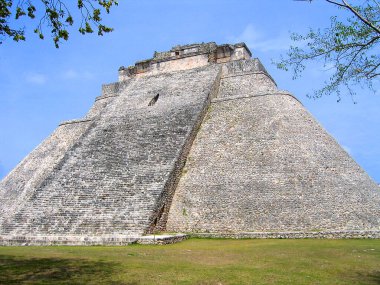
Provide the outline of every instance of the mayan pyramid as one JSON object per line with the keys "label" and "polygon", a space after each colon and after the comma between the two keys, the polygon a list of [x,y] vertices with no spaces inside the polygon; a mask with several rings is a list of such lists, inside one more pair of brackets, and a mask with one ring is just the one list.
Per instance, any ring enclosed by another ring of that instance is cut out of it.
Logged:
{"label": "mayan pyramid", "polygon": [[119,68],[119,82],[102,86],[102,93],[84,118],[61,123],[55,131],[23,160],[0,184],[0,244],[124,244],[145,234],[159,232],[180,232],[211,236],[252,237],[353,237],[380,238],[380,191],[378,186],[318,123],[295,97],[287,92],[278,90],[274,81],[257,58],[251,58],[251,53],[244,43],[218,45],[212,42],[173,47],[169,52],[155,52],[153,59],[138,62],[133,66]]}

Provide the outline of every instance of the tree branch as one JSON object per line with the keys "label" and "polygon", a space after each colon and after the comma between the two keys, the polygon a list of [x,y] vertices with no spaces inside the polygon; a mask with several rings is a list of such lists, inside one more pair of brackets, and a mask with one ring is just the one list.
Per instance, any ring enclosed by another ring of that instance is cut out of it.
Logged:
{"label": "tree branch", "polygon": [[335,5],[345,8],[348,8],[346,6],[340,3],[330,0],[325,0],[328,2]]}
{"label": "tree branch", "polygon": [[[358,17],[361,21],[374,30],[379,34],[380,34],[380,30],[379,28],[375,26],[370,22],[366,19],[351,6],[344,0],[342,0],[344,4],[345,4],[347,9],[348,9]],[[329,0],[325,0],[328,1],[329,3]]]}
{"label": "tree branch", "polygon": [[348,0],[325,0],[326,2],[347,10],[349,15],[345,21],[340,21],[335,17],[331,17],[331,26],[323,30],[319,29],[315,30],[311,29],[306,35],[301,35],[293,34],[291,39],[295,42],[307,42],[307,47],[303,48],[292,46],[288,52],[286,58],[281,57],[280,61],[277,64],[277,68],[285,70],[292,70],[294,79],[300,76],[305,68],[307,62],[311,62],[319,60],[323,62],[325,66],[333,66],[334,70],[328,81],[325,81],[325,86],[314,92],[314,97],[320,97],[325,94],[328,95],[333,93],[339,97],[343,87],[351,96],[359,83],[366,85],[369,89],[374,90],[373,81],[380,76],[380,57],[378,51],[380,40],[380,28],[377,23],[380,23],[380,8],[378,0],[368,0],[357,6],[351,6]]}

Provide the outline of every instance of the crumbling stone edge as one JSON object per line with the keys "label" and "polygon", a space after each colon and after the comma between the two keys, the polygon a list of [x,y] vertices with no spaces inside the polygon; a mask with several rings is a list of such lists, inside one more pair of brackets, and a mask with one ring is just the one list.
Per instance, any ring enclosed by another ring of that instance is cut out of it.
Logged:
{"label": "crumbling stone edge", "polygon": [[278,90],[280,91],[272,92],[266,92],[252,95],[238,94],[240,95],[230,96],[226,98],[214,98],[211,102],[211,103],[215,103],[227,101],[231,101],[239,99],[243,99],[250,98],[268,96],[288,96],[294,99],[303,106],[302,102],[297,99],[297,98],[287,91],[286,91]]}
{"label": "crumbling stone edge", "polygon": [[184,234],[171,234],[169,235],[155,235],[143,236],[139,238],[136,242],[138,244],[152,244],[161,245],[172,244],[183,241],[189,238],[191,236]]}
{"label": "crumbling stone edge", "polygon": [[89,119],[73,119],[75,120],[70,120],[61,122],[59,125],[60,126],[66,125],[69,124],[84,123],[90,122],[93,120]]}

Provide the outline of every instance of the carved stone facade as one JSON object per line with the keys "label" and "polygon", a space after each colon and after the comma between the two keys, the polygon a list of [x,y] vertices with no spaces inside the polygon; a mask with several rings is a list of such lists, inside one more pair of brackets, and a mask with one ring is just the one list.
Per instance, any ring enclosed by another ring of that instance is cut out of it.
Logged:
{"label": "carved stone facade", "polygon": [[127,244],[146,234],[161,231],[185,232],[205,236],[231,237],[356,238],[380,238],[380,188],[311,116],[297,99],[287,92],[280,91],[258,59],[251,59],[251,53],[245,44],[225,45],[208,43],[173,47],[169,52],[155,52],[153,58],[119,70],[119,82],[103,85],[102,92],[85,118],[61,123],[55,132],[26,157],[0,184],[0,244]]}
{"label": "carved stone facade", "polygon": [[214,63],[221,63],[236,60],[248,59],[251,57],[251,53],[245,44],[241,43],[233,45],[226,44],[222,45],[217,45],[213,42],[207,43],[178,46],[173,47],[170,51],[164,52],[154,52],[154,58],[137,62],[136,64],[127,68],[123,67],[123,66],[119,68],[119,81],[124,81],[137,76],[144,76],[167,72],[191,69],[205,66]]}

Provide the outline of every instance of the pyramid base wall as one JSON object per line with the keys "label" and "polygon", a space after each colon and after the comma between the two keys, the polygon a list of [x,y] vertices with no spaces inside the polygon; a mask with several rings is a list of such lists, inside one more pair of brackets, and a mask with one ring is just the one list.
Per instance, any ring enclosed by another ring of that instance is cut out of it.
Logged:
{"label": "pyramid base wall", "polygon": [[0,246],[60,246],[64,245],[69,246],[123,246],[133,244],[160,244],[158,245],[173,244],[182,241],[188,238],[189,236],[185,234],[171,234],[169,235],[132,236],[120,235],[106,235],[92,236],[66,235],[58,236],[54,235],[38,236],[0,236]]}
{"label": "pyramid base wall", "polygon": [[229,233],[191,233],[190,235],[182,234],[178,234],[163,236],[132,236],[114,235],[92,236],[0,236],[0,246],[88,246],[124,246],[132,244],[160,244],[160,245],[177,243],[186,240],[190,236],[200,238],[214,238],[237,239],[380,239],[380,231],[376,230],[368,230],[364,231],[331,231],[309,232],[293,232],[289,231],[279,232],[251,232]]}
{"label": "pyramid base wall", "polygon": [[380,231],[376,230],[366,230],[364,231],[331,231],[309,232],[283,231],[285,232],[251,232],[229,233],[193,233],[192,236],[194,237],[207,238],[222,238],[245,239],[309,239],[380,239]]}

